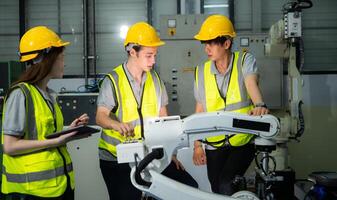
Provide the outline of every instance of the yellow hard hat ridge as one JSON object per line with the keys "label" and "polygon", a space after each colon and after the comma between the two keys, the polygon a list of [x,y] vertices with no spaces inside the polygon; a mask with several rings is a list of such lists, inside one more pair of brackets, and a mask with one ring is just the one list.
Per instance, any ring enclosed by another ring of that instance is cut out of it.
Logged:
{"label": "yellow hard hat ridge", "polygon": [[[20,41],[20,45],[19,49],[20,53],[25,55],[21,55],[20,61],[23,62],[36,58],[38,56],[38,52],[37,51],[45,49],[52,47],[61,47],[67,45],[71,43],[61,40],[60,38],[55,32],[48,28],[44,26],[37,26],[28,30],[22,37]],[[32,52],[31,54],[28,52]]]}
{"label": "yellow hard hat ridge", "polygon": [[157,34],[155,29],[152,26],[145,22],[138,22],[131,26],[128,31],[127,34],[126,38],[124,42],[124,46],[128,45],[130,43],[139,44],[137,45],[152,47],[160,46],[166,44],[162,41],[161,41]]}
{"label": "yellow hard hat ridge", "polygon": [[229,36],[233,38],[237,36],[236,35],[232,22],[228,19],[228,17],[221,15],[211,15],[204,21],[200,29],[198,34],[193,37],[196,39],[202,41],[206,41],[214,39],[221,36]]}

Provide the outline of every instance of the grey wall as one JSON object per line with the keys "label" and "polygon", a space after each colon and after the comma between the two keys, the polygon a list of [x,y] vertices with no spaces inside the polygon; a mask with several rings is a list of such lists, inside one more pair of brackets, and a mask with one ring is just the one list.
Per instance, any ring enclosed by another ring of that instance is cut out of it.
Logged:
{"label": "grey wall", "polygon": [[290,160],[290,166],[295,169],[298,178],[304,178],[313,171],[337,171],[337,162],[336,158],[337,150],[337,146],[336,144],[337,138],[337,77],[336,73],[331,75],[304,75],[303,100],[304,104],[303,108],[305,121],[305,132],[301,139],[300,143],[292,142],[289,144]]}
{"label": "grey wall", "polygon": [[19,42],[19,14],[18,16],[19,10],[18,1],[5,0],[1,0],[3,1],[0,1],[0,61],[17,60],[18,58],[17,54]]}

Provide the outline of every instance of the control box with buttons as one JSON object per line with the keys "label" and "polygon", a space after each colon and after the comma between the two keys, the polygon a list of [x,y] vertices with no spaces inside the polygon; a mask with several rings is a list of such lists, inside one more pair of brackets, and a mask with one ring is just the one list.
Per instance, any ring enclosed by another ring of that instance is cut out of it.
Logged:
{"label": "control box with buttons", "polygon": [[64,119],[64,125],[70,125],[72,121],[84,113],[86,113],[89,117],[89,125],[93,125],[97,123],[95,121],[97,105],[96,103],[98,95],[98,93],[65,93],[63,94],[59,94],[57,100],[60,107],[62,111]]}

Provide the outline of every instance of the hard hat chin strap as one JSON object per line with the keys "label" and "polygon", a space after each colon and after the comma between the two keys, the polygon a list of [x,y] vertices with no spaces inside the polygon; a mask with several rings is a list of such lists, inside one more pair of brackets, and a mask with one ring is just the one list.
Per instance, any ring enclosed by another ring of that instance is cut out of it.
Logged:
{"label": "hard hat chin strap", "polygon": [[31,60],[31,64],[35,64],[39,63],[44,59],[45,55],[49,53],[52,48],[53,47],[50,47],[45,49],[39,50],[38,50],[27,52],[22,53],[18,52],[18,53],[21,59],[22,56],[33,54],[36,54],[37,52],[38,56]]}
{"label": "hard hat chin strap", "polygon": [[42,62],[42,61],[44,58],[45,57],[43,53],[40,54],[35,58],[31,60],[32,62],[32,64],[37,64],[41,62]]}
{"label": "hard hat chin strap", "polygon": [[134,48],[132,47],[141,46],[135,43],[130,43],[125,46],[125,50],[128,52],[132,50]]}

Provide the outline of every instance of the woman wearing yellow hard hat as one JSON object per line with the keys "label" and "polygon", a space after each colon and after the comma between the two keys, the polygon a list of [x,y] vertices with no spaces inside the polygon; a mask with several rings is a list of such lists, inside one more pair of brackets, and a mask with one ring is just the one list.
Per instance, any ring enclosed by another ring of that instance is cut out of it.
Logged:
{"label": "woman wearing yellow hard hat", "polygon": [[[2,192],[11,199],[74,199],[74,173],[71,159],[66,147],[67,142],[75,139],[74,135],[77,132],[72,132],[53,139],[45,139],[49,134],[63,130],[63,116],[55,97],[56,93],[47,86],[50,79],[55,78],[62,78],[64,66],[64,49],[69,43],[62,40],[51,30],[44,26],[37,26],[27,31],[20,40],[20,62],[27,62],[28,68],[21,76],[17,82],[13,84],[6,97],[3,112],[3,126],[2,133],[3,157]],[[88,123],[88,116],[84,114],[72,122],[71,126],[75,126]]]}
{"label": "woman wearing yellow hard hat", "polygon": [[[165,87],[163,83],[154,69],[153,70],[158,47],[164,45],[164,42],[160,40],[154,28],[145,22],[138,22],[131,26],[128,31],[124,44],[125,49],[128,55],[128,59],[122,64],[114,68],[111,73],[107,74],[102,83],[97,102],[97,110],[96,121],[103,129],[101,137],[99,141],[99,154],[101,171],[109,192],[110,199],[126,200],[135,199],[140,199],[141,193],[131,184],[130,177],[130,168],[128,164],[118,164],[117,160],[116,145],[130,139],[139,139],[143,138],[143,122],[148,118],[167,115],[166,105],[168,104],[168,99]],[[174,170],[175,168],[183,169],[183,165],[173,156],[174,165],[172,162],[168,169],[169,173],[173,171],[174,175],[181,178],[181,180],[188,184],[191,179],[195,182],[189,185],[195,185],[196,183],[191,176],[182,170]]]}
{"label": "woman wearing yellow hard hat", "polygon": [[[269,112],[266,106],[263,102],[262,96],[258,84],[258,76],[256,62],[255,58],[252,54],[244,52],[232,52],[231,50],[233,39],[236,35],[232,22],[226,16],[218,15],[212,15],[205,20],[195,38],[205,45],[205,52],[209,59],[204,63],[196,67],[194,90],[196,102],[196,112],[211,112],[220,110],[255,115],[263,115]],[[243,176],[254,157],[255,150],[252,141],[254,136],[247,134],[237,134],[229,136],[217,136],[208,138],[202,142],[206,143],[204,151],[201,141],[195,141],[194,148],[193,161],[195,165],[203,165],[207,163],[207,168],[208,176],[211,186],[213,192],[229,195],[233,194],[236,190],[234,182],[235,176]]]}

